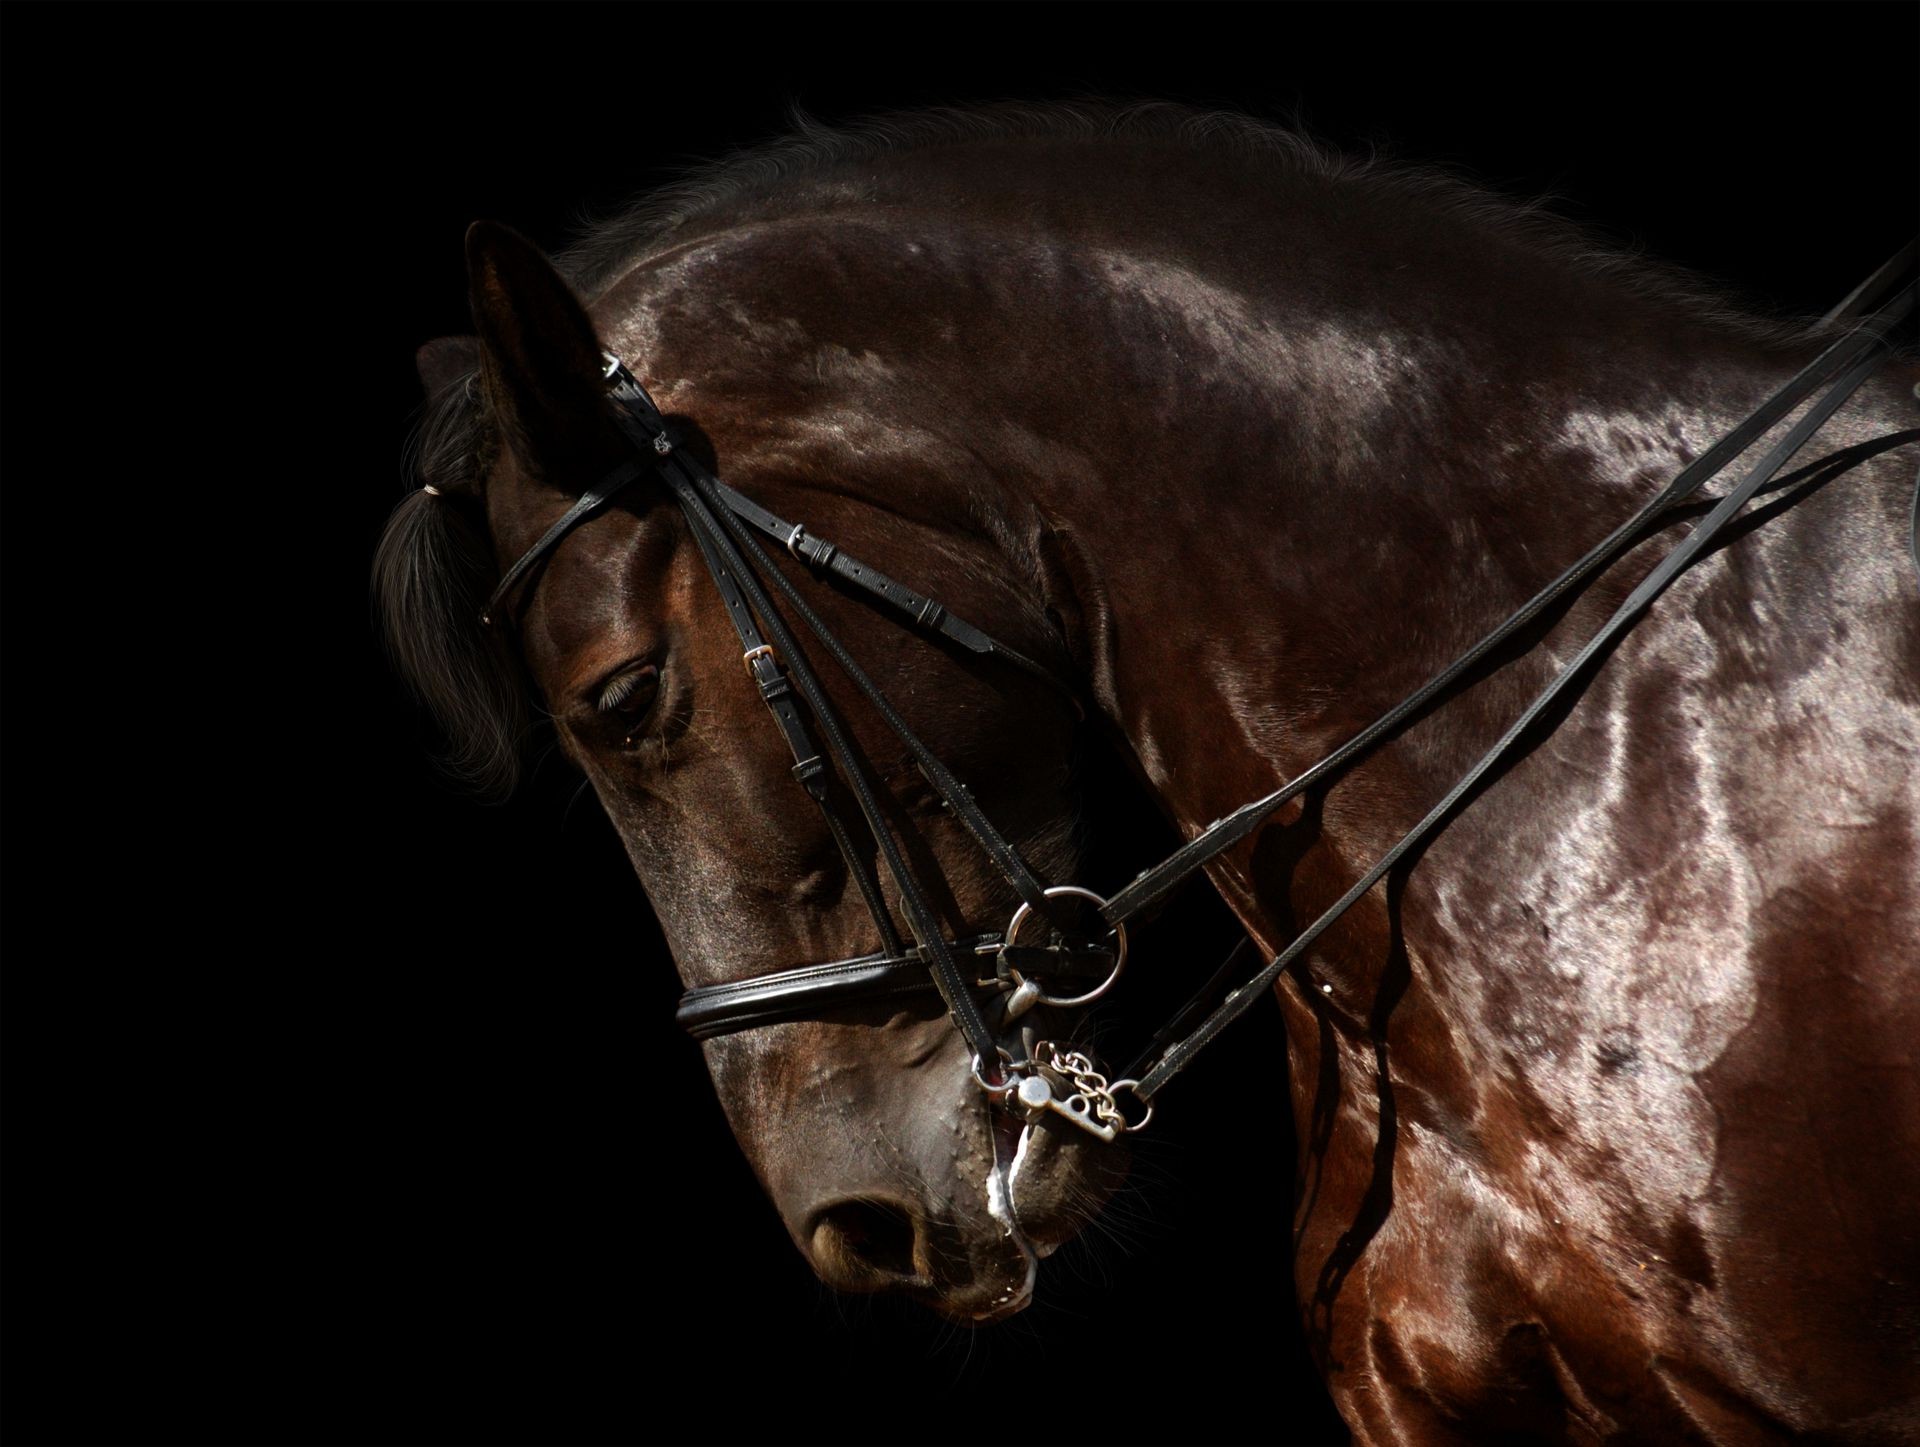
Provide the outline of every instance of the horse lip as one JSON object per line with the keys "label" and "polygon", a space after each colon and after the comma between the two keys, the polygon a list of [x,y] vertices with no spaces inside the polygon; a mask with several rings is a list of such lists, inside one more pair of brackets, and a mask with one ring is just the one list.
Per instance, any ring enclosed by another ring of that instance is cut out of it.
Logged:
{"label": "horse lip", "polygon": [[1032,1303],[1033,1293],[1030,1279],[1026,1285],[1012,1293],[1004,1303],[997,1304],[984,1311],[972,1313],[968,1320],[977,1325],[985,1325],[1007,1319],[1025,1310]]}

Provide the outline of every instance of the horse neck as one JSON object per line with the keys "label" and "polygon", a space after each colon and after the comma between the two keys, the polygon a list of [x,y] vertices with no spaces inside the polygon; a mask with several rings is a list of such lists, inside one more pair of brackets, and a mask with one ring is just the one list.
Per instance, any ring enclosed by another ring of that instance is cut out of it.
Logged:
{"label": "horse neck", "polygon": [[[1799,361],[1573,265],[1509,232],[1304,180],[1264,198],[1255,217],[1228,176],[1114,175],[1047,191],[1047,207],[1080,206],[1051,232],[1035,232],[1032,206],[972,198],[1024,193],[1020,177],[996,164],[938,210],[910,187],[882,218],[810,212],[690,238],[638,268],[603,299],[627,318],[614,340],[681,382],[670,403],[749,439],[773,426],[770,506],[811,446],[828,491],[928,512],[962,531],[987,520],[1023,577],[1037,558],[1095,693],[1165,815],[1185,834],[1295,775],[1434,673],[1665,482]],[[1320,828],[1350,878],[1431,802],[1544,676],[1545,658],[1519,662],[1367,758],[1330,796]],[[1270,935],[1283,927],[1230,857],[1215,874],[1243,919]],[[736,290],[731,327],[711,327],[712,306],[675,303],[687,282]],[[820,284],[820,257],[843,255],[858,292]],[[1622,590],[1600,585],[1572,609],[1580,627]],[[795,408],[792,379],[825,376],[834,384]],[[859,548],[869,508],[853,509],[845,542]],[[860,465],[876,468],[871,497],[859,493]]]}
{"label": "horse neck", "polygon": [[[1162,272],[1154,295],[1119,299],[1111,316],[1145,308],[1159,318],[1151,333],[1084,338],[1078,353],[1111,370],[1075,381],[1082,405],[1067,466],[1035,467],[1036,501],[1067,548],[1097,694],[1163,809],[1185,836],[1300,772],[1444,666],[1660,487],[1802,361],[1554,267],[1539,266],[1506,286],[1451,259],[1445,265],[1363,266],[1257,295]],[[1351,770],[1301,844],[1276,851],[1290,864],[1322,837],[1336,860],[1302,905],[1317,909],[1419,816],[1549,675],[1552,659],[1541,653],[1464,692]],[[1227,856],[1214,878],[1263,944],[1284,943],[1287,880],[1275,891],[1246,856]],[[1576,602],[1562,627],[1584,637],[1632,581],[1610,579]]]}

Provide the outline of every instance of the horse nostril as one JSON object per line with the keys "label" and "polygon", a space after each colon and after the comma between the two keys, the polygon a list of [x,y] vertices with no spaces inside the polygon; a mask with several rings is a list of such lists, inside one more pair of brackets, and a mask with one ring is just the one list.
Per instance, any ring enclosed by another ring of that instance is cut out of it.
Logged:
{"label": "horse nostril", "polygon": [[829,1283],[843,1289],[876,1290],[917,1283],[922,1278],[914,1257],[919,1230],[918,1216],[903,1204],[869,1198],[844,1200],[815,1213],[811,1239],[816,1268]]}

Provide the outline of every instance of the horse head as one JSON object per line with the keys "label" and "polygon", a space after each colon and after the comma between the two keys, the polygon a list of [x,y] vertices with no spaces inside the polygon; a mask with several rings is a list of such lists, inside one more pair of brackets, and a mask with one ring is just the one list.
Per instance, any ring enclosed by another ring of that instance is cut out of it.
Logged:
{"label": "horse head", "polygon": [[[864,601],[811,580],[798,557],[779,557],[888,700],[1041,879],[1073,879],[1082,851],[1074,699],[1047,678],[1071,671],[1062,583],[1040,537],[984,518],[977,464],[956,448],[929,444],[880,358],[844,358],[843,386],[819,386],[820,353],[804,334],[726,316],[689,327],[671,263],[603,292],[590,313],[543,255],[510,230],[477,224],[468,239],[474,335],[424,347],[419,370],[435,405],[421,459],[425,485],[394,515],[377,574],[390,640],[402,669],[439,714],[469,770],[497,786],[509,775],[528,698],[549,718],[560,748],[592,784],[658,913],[685,986],[697,991],[799,966],[890,952],[877,932],[904,904],[869,831],[845,849],[835,830],[862,836],[850,772],[863,773],[946,938],[964,943],[1002,930],[1018,902],[877,708],[821,665],[856,761],[809,791],[796,784],[796,754],[765,709],[766,680],[747,662],[688,516],[650,476],[571,531],[482,622],[487,591],[605,472],[635,454],[609,400],[602,349],[633,360],[664,398],[679,445],[744,493],[913,585],[1041,667],[1021,668],[906,636]],[[831,1004],[708,1038],[705,1059],[737,1138],[799,1247],[825,1281],[843,1290],[908,1292],[957,1320],[993,1320],[1029,1300],[1036,1260],[1073,1234],[1124,1174],[1125,1147],[1059,1121],[1024,1122],[990,1106],[977,1061],[936,993],[928,990]],[[982,1008],[1014,1042],[1072,1029],[1044,1004],[1015,1023],[991,991]],[[963,947],[961,963],[993,985],[994,962]],[[883,898],[870,908],[861,875]]]}

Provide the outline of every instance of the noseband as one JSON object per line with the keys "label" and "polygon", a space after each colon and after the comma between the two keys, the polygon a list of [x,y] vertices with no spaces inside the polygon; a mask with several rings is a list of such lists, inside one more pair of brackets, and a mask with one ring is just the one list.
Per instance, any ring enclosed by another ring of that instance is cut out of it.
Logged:
{"label": "noseband", "polygon": [[[776,516],[725,484],[678,447],[662,414],[630,370],[609,354],[605,373],[620,427],[637,450],[578,499],[502,577],[481,619],[491,627],[516,589],[571,531],[643,476],[659,478],[678,503],[741,642],[743,663],[793,753],[793,775],[819,807],[874,920],[883,948],[877,953],[686,991],[676,1013],[682,1026],[701,1039],[936,990],[969,1046],[974,1078],[993,1101],[1035,1120],[1053,1113],[1106,1140],[1145,1125],[1158,1091],[1277,981],[1333,923],[1442,823],[1531,726],[1814,435],[1885,358],[1889,339],[1914,310],[1913,282],[1868,314],[1915,261],[1911,243],[1827,318],[1862,318],[1750,416],[1680,472],[1666,488],[1457,659],[1366,728],[1283,787],[1219,820],[1107,900],[1075,885],[1045,886],[986,818],[965,787],[923,744],[769,555],[769,540],[811,570],[878,601],[942,644],[1000,660],[1049,684],[1080,708],[1077,691],[1052,671],[830,542]],[[999,1043],[1036,1005],[1078,1009],[1108,993],[1126,965],[1126,925],[1301,794],[1399,728],[1560,597],[1596,575],[1823,386],[1825,390],[1765,455],[1661,561],[1476,763],[1341,898],[1183,1036],[1248,953],[1245,943],[1118,1079],[1109,1083],[1083,1052],[1037,1038],[1030,1023],[1019,1028],[1012,1049]],[[950,941],[883,816],[880,788],[850,743],[842,720],[768,590],[769,584],[902,741],[925,777],[1022,901],[1005,930]],[[894,884],[912,943],[903,938],[846,821],[846,796],[850,795]],[[1060,906],[1070,896],[1094,907],[1108,934],[1088,940]],[[1843,453],[1848,467],[1920,437],[1916,429],[1875,439]],[[1135,1121],[1119,1107],[1125,1091],[1146,1109]]]}

